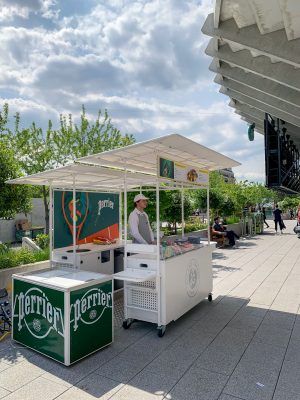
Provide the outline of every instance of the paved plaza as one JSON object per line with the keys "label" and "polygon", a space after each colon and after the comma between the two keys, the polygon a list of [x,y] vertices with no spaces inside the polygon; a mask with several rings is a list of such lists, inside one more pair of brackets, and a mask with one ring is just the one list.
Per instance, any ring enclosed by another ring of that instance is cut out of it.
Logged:
{"label": "paved plaza", "polygon": [[134,400],[170,399],[177,400],[272,400],[300,400],[300,318],[299,314],[300,294],[300,240],[291,232],[295,222],[287,221],[287,231],[282,235],[275,235],[272,228],[266,230],[265,234],[241,240],[237,249],[217,249],[214,254],[214,303],[205,301],[175,323],[169,325],[164,338],[158,338],[154,326],[144,323],[135,323],[126,331],[120,328],[120,314],[116,321],[114,344],[68,368],[14,343],[9,339],[0,342],[0,398],[24,400],[93,400],[97,399]]}

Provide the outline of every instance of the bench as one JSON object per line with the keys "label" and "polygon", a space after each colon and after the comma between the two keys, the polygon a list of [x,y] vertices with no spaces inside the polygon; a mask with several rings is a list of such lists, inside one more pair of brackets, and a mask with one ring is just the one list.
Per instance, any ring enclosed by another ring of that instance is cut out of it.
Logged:
{"label": "bench", "polygon": [[226,236],[224,235],[220,235],[213,233],[212,227],[210,227],[210,236],[211,240],[217,242],[217,246],[219,247],[223,247],[228,244],[228,240]]}

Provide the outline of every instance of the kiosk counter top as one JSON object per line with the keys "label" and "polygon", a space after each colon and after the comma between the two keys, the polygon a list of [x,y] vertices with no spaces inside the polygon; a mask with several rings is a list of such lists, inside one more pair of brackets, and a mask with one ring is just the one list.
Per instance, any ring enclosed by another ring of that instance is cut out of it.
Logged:
{"label": "kiosk counter top", "polygon": [[16,278],[20,278],[25,281],[34,282],[45,286],[63,290],[68,290],[76,288],[77,286],[81,287],[87,283],[89,284],[96,283],[100,283],[104,281],[107,281],[109,277],[107,275],[93,272],[68,269],[55,268],[51,268],[46,270],[16,274],[13,276]]}
{"label": "kiosk counter top", "polygon": [[[92,243],[88,243],[79,245],[76,246],[77,250],[81,251],[76,253],[79,254],[83,254],[87,253],[91,254],[92,253],[96,253],[100,251],[111,250],[122,247],[124,247],[125,240],[117,240],[116,243],[109,244],[105,245]],[[73,246],[68,246],[66,247],[58,248],[54,250],[54,254],[60,254],[68,252],[70,254],[74,253],[73,252]]]}

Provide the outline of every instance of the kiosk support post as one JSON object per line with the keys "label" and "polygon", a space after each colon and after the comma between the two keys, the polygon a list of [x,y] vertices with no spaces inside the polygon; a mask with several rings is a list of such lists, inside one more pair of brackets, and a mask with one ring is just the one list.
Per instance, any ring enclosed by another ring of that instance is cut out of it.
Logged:
{"label": "kiosk support post", "polygon": [[157,236],[156,240],[157,248],[157,271],[156,280],[157,300],[158,322],[158,327],[162,326],[161,325],[161,298],[160,281],[161,277],[159,276],[161,275],[160,270],[160,206],[159,208],[160,194],[159,192],[160,188],[159,179],[156,179],[156,232]]}
{"label": "kiosk support post", "polygon": [[119,240],[122,241],[122,228],[123,230],[122,223],[122,192],[120,189],[119,196]]}
{"label": "kiosk support post", "polygon": [[75,175],[73,175],[73,250],[74,264],[75,268],[77,267],[76,252],[76,194],[75,179]]}
{"label": "kiosk support post", "polygon": [[[125,165],[124,178],[124,268],[128,267],[127,266],[127,168]],[[126,321],[128,319],[127,302],[127,290],[124,290],[124,317]]]}
{"label": "kiosk support post", "polygon": [[182,225],[182,237],[184,237],[184,192],[183,185],[181,185],[181,209]]}
{"label": "kiosk support post", "polygon": [[209,183],[209,171],[208,174],[208,179],[207,196],[207,230],[208,244],[210,244],[210,202]]}
{"label": "kiosk support post", "polygon": [[49,181],[49,245],[50,267],[52,267],[52,262],[53,234],[53,196],[52,185],[52,181]]}

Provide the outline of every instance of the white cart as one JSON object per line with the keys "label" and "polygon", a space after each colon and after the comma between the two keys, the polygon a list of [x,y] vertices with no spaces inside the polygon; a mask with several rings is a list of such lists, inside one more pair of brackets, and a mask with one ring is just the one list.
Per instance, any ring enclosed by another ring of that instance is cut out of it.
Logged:
{"label": "white cart", "polygon": [[[124,271],[114,275],[115,279],[122,279],[126,282],[124,286],[125,314],[126,318],[123,324],[124,329],[129,328],[133,320],[141,320],[154,323],[158,325],[158,335],[163,336],[167,324],[179,318],[205,298],[212,302],[212,272],[211,261],[214,244],[205,243],[196,248],[183,254],[157,262],[155,254],[136,254],[132,255],[127,258],[127,266]],[[128,245],[128,249],[134,252],[138,250],[136,245]]]}

